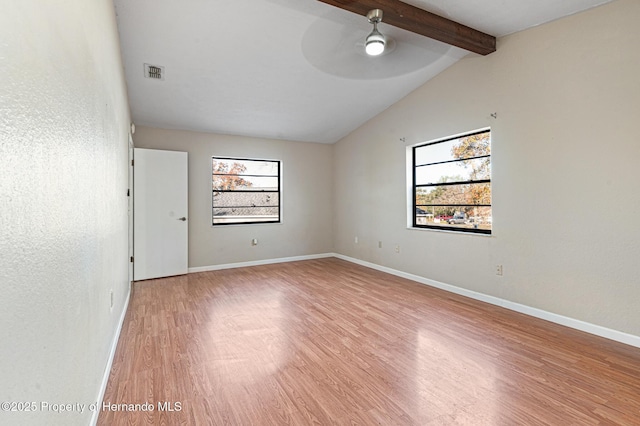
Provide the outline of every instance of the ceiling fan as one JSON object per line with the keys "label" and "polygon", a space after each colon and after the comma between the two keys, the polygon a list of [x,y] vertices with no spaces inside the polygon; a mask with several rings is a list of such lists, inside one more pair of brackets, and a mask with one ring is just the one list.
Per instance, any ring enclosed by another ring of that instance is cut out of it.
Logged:
{"label": "ceiling fan", "polygon": [[365,15],[374,26],[374,30],[367,38],[366,46],[372,45],[372,51],[382,53],[384,49],[384,36],[377,31],[377,24],[382,21],[383,12],[387,24],[482,55],[490,54],[496,50],[496,39],[492,36],[411,5],[395,0],[318,0],[324,3],[361,15]]}
{"label": "ceiling fan", "polygon": [[382,21],[383,13],[382,9],[373,9],[367,13],[367,20],[374,25],[373,30],[367,37],[365,43],[365,50],[368,55],[373,56],[378,56],[384,52],[387,42],[386,37],[378,31],[377,24]]}

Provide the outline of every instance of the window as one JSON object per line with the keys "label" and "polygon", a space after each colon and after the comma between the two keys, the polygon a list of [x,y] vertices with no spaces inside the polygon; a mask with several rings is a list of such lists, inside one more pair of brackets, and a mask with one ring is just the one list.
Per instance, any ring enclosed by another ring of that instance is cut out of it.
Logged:
{"label": "window", "polygon": [[259,160],[212,157],[212,222],[213,226],[235,224],[272,223],[281,223],[281,186],[280,182],[281,162],[276,160]]}
{"label": "window", "polygon": [[491,234],[492,226],[491,185],[491,150],[490,129],[485,129],[480,131],[414,146],[412,150],[413,175],[412,190],[413,205],[411,214],[413,218],[413,228],[430,228],[475,233]]}

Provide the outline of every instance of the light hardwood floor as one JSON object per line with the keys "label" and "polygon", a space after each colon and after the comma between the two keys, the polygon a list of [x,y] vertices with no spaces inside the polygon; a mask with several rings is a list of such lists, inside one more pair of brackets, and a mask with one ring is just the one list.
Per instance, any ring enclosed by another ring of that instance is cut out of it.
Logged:
{"label": "light hardwood floor", "polygon": [[[136,283],[122,332],[104,401],[111,404],[154,404],[154,411],[102,411],[99,425],[333,425],[640,425],[640,350],[333,258],[324,259],[200,273]],[[180,403],[180,411],[159,411],[157,402]]]}

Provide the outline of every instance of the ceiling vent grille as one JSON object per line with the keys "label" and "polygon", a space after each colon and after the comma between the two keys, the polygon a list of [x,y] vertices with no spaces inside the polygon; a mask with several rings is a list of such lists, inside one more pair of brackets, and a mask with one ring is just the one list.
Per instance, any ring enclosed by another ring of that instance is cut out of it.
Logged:
{"label": "ceiling vent grille", "polygon": [[164,67],[144,63],[144,76],[147,78],[155,79],[160,80],[164,80]]}

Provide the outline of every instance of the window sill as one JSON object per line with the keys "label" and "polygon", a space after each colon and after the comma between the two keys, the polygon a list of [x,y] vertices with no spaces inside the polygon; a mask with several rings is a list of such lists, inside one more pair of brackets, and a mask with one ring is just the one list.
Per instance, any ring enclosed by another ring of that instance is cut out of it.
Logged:
{"label": "window sill", "polygon": [[416,231],[426,231],[442,233],[461,235],[477,236],[484,237],[493,237],[494,235],[493,233],[489,233],[469,232],[457,230],[449,229],[428,228],[408,226],[406,229]]}

